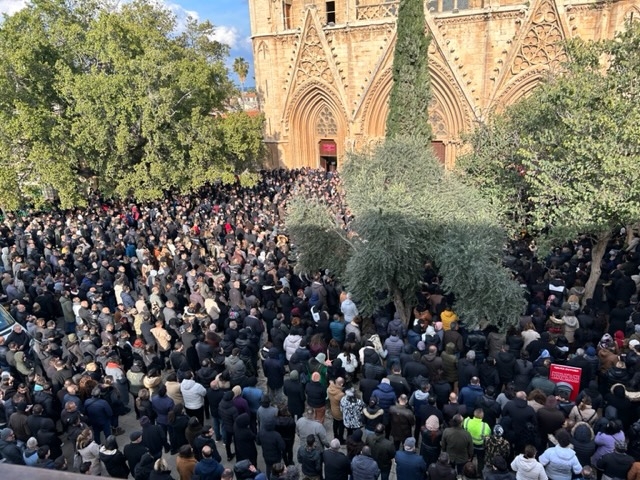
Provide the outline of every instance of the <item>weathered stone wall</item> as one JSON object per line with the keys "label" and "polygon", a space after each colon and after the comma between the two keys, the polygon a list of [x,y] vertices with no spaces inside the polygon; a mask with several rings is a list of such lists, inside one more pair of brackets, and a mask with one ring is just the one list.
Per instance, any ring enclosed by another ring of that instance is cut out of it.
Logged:
{"label": "weathered stone wall", "polygon": [[[335,23],[327,23],[327,3],[323,0],[250,0],[256,82],[261,106],[266,116],[265,139],[269,147],[273,166],[320,166],[319,140],[335,140],[339,164],[346,150],[369,145],[383,137],[391,79],[397,2],[377,0],[336,0]],[[640,19],[640,0],[583,1],[538,0],[522,3],[508,0],[432,0],[427,2],[427,32],[433,37],[429,54],[434,98],[429,112],[434,134],[434,147],[447,166],[453,166],[460,144],[460,135],[493,110],[499,110],[529,94],[552,69],[557,68],[566,57],[559,42],[575,36],[595,40],[613,37],[629,17]]]}

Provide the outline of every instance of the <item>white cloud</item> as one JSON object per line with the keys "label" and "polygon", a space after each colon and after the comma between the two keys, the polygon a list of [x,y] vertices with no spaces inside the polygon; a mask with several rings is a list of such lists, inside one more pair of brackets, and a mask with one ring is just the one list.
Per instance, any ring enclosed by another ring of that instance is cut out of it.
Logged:
{"label": "white cloud", "polygon": [[11,15],[17,12],[26,6],[27,0],[0,0],[0,15],[3,14]]}
{"label": "white cloud", "polygon": [[237,28],[232,26],[218,25],[214,27],[214,32],[210,39],[227,45],[231,48],[235,48],[237,46],[240,39],[240,35]]}
{"label": "white cloud", "polygon": [[195,11],[186,9],[179,4],[164,0],[159,0],[158,3],[162,4],[166,8],[174,14],[176,18],[176,32],[183,32],[186,28],[187,23],[187,19],[190,17],[197,20],[199,19],[199,14]]}

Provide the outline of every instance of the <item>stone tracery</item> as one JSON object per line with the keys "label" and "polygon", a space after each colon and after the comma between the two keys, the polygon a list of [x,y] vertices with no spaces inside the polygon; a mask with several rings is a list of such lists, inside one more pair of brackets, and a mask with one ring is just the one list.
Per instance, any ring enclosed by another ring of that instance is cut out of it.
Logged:
{"label": "stone tracery", "polygon": [[320,78],[331,85],[335,82],[319,36],[316,26],[311,24],[307,30],[302,40],[304,46],[300,56],[296,73],[296,80],[299,85],[312,78]]}
{"label": "stone tracery", "polygon": [[552,68],[557,66],[567,58],[561,43],[564,37],[558,14],[553,0],[543,0],[533,14],[529,29],[523,39],[513,63],[512,72],[515,75],[533,66],[540,65],[547,65]]}

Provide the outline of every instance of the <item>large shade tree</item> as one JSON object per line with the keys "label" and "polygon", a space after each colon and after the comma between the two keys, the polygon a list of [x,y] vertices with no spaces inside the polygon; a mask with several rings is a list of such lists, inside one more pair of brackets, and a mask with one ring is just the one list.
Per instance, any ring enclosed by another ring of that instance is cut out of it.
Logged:
{"label": "large shade tree", "polygon": [[[103,194],[144,200],[160,197],[167,188],[187,192],[213,180],[235,181],[238,173],[254,167],[262,152],[262,145],[253,141],[261,135],[260,117],[252,122],[224,113],[234,90],[224,63],[229,48],[211,39],[215,28],[208,22],[188,21],[184,31],[176,34],[176,21],[172,14],[151,0],[136,0],[117,5],[89,0],[33,0],[21,11],[5,19],[0,27],[0,205],[7,209],[16,208],[24,202],[38,201],[30,194],[45,187],[57,190],[62,207],[84,204],[86,197],[82,178],[92,177]],[[229,149],[240,134],[251,136],[251,152],[244,148]],[[252,129],[241,134],[234,127]]]}
{"label": "large shade tree", "polygon": [[[584,299],[591,299],[601,272],[601,262],[614,229],[640,221],[640,121],[640,24],[635,22],[613,40],[592,43],[576,40],[568,43],[567,48],[570,60],[562,71],[553,75],[527,99],[510,108],[504,115],[493,119],[475,133],[471,142],[474,151],[459,163],[469,182],[479,187],[517,227],[523,227],[545,239],[546,244],[574,239],[581,235],[590,235],[594,242],[590,272]],[[521,215],[511,215],[511,205],[516,205]]]}
{"label": "large shade tree", "polygon": [[301,269],[311,271],[328,268],[337,274],[358,300],[364,312],[369,314],[392,300],[402,318],[408,320],[416,299],[416,293],[426,259],[434,261],[443,277],[443,288],[457,297],[456,309],[470,327],[487,321],[504,329],[516,320],[523,308],[523,292],[501,263],[503,245],[506,239],[505,231],[497,221],[490,204],[444,169],[429,149],[425,149],[422,138],[393,137],[371,151],[351,155],[342,172],[342,178],[347,204],[355,219],[347,232],[322,205],[300,199],[290,205],[287,227],[299,251],[298,264]]}
{"label": "large shade tree", "polygon": [[515,322],[523,308],[523,291],[501,264],[503,246],[507,237],[490,204],[481,197],[474,188],[467,187],[437,161],[429,145],[431,133],[427,111],[430,98],[430,81],[428,67],[428,39],[426,35],[423,0],[402,0],[400,4],[393,68],[393,80],[386,140],[369,151],[350,154],[341,173],[347,207],[355,218],[347,233],[324,206],[301,199],[290,204],[287,227],[299,251],[298,269],[311,271],[327,268],[335,272],[359,301],[362,311],[367,314],[392,301],[403,320],[408,323],[426,260],[434,262],[443,278],[442,286],[445,292],[455,294],[457,311],[470,327],[488,322],[504,329]]}

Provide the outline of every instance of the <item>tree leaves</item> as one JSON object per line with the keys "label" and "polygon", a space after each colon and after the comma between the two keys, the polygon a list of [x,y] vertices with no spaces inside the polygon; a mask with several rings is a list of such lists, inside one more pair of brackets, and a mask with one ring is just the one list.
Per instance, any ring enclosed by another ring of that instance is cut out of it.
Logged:
{"label": "tree leaves", "polygon": [[425,34],[425,21],[424,2],[420,0],[402,0],[399,5],[397,25],[397,33],[392,72],[393,76],[393,83],[389,103],[389,115],[387,119],[387,137],[410,134],[416,137],[425,139],[425,148],[428,144],[432,132],[429,124],[428,107],[431,99],[430,78],[428,63],[429,38]]}
{"label": "tree leaves", "polygon": [[7,209],[29,200],[30,186],[53,187],[58,193],[63,207],[83,204],[86,197],[82,177],[94,179],[103,194],[147,200],[161,197],[165,190],[191,191],[206,182],[220,180],[235,181],[237,174],[260,163],[264,151],[261,143],[262,117],[250,118],[244,113],[223,114],[234,91],[224,63],[228,48],[210,39],[214,27],[208,22],[188,21],[186,31],[175,35],[175,17],[152,0],[136,0],[111,9],[108,3],[89,1],[38,0],[4,21],[0,29],[0,151],[13,171],[4,174],[4,181],[18,188],[0,193],[0,202]]}
{"label": "tree leaves", "polygon": [[[527,214],[518,218],[527,222],[520,224],[557,241],[572,239],[589,232],[605,242],[614,227],[636,223],[640,218],[640,171],[637,167],[640,160],[640,110],[639,95],[640,57],[637,48],[640,43],[640,25],[636,22],[612,41],[589,43],[579,40],[568,42],[567,47],[571,60],[563,73],[550,78],[529,97],[508,110],[505,115],[480,128],[472,137],[473,152],[460,163],[471,183],[480,186],[483,193],[502,205],[501,212],[507,212],[516,192],[525,193]],[[509,174],[511,165],[520,165],[521,174],[518,179]],[[599,273],[600,258],[594,258],[593,272]],[[597,278],[592,275],[587,286],[591,292]],[[488,160],[490,168],[484,167]]]}
{"label": "tree leaves", "polygon": [[523,306],[523,293],[501,264],[502,249],[507,238],[489,204],[475,190],[465,185],[454,175],[444,171],[430,149],[425,149],[421,141],[406,137],[394,137],[369,152],[351,154],[343,169],[342,176],[347,206],[355,218],[349,228],[350,235],[348,239],[323,206],[300,201],[290,208],[287,218],[287,228],[299,250],[298,266],[303,272],[328,268],[337,273],[358,301],[362,311],[369,314],[392,300],[400,308],[414,305],[425,261],[433,260],[444,277],[443,287],[457,296],[456,306],[471,326],[485,320],[504,328],[517,319]]}

